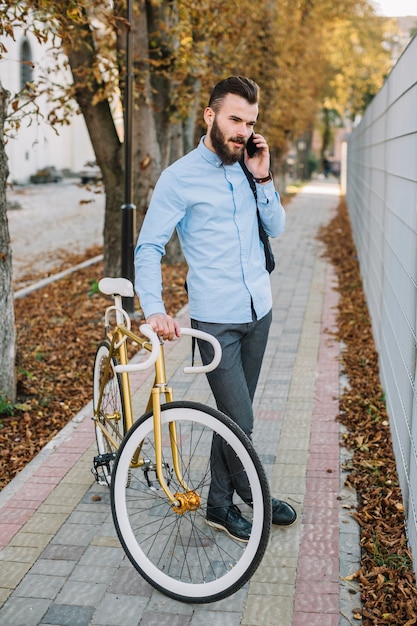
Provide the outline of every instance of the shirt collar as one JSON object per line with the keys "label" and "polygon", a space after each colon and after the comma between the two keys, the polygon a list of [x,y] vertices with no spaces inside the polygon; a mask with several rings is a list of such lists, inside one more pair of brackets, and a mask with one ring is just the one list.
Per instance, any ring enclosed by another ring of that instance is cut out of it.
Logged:
{"label": "shirt collar", "polygon": [[218,168],[222,166],[226,168],[238,168],[240,171],[240,166],[239,162],[234,163],[234,164],[229,166],[225,166],[218,155],[214,152],[207,148],[204,142],[206,135],[201,137],[201,138],[197,148],[201,156],[208,162]]}
{"label": "shirt collar", "polygon": [[222,164],[222,161],[216,153],[207,148],[204,142],[206,135],[201,137],[199,145],[198,144],[198,149],[202,157],[211,164],[219,168]]}

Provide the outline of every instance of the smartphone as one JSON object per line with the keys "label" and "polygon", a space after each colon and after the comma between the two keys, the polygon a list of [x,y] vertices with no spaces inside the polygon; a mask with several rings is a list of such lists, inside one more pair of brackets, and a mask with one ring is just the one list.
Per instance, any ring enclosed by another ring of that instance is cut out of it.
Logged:
{"label": "smartphone", "polygon": [[249,158],[251,158],[255,155],[258,150],[258,149],[256,145],[253,140],[253,133],[249,138],[246,145],[246,148]]}

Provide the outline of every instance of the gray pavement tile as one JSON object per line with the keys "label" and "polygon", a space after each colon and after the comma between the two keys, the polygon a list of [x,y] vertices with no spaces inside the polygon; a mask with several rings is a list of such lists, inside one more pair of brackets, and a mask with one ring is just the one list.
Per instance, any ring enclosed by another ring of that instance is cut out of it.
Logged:
{"label": "gray pavement tile", "polygon": [[64,576],[57,576],[38,574],[34,574],[29,572],[15,590],[13,594],[18,597],[54,599],[65,583],[66,579]]}
{"label": "gray pavement tile", "polygon": [[[259,452],[259,447],[258,450],[258,455],[263,465],[273,465],[275,460],[275,456],[262,453]],[[256,442],[254,442],[255,444],[255,449],[256,447]]]}
{"label": "gray pavement tile", "polygon": [[340,532],[339,536],[340,548],[341,553],[348,555],[353,558],[359,559],[361,554],[360,543],[360,533],[358,528],[353,528],[352,532],[345,532],[345,527],[340,525]]}
{"label": "gray pavement tile", "polygon": [[60,529],[52,539],[50,544],[57,544],[77,546],[88,546],[98,530],[98,525],[89,525],[85,523],[79,524],[75,524],[67,522]]}
{"label": "gray pavement tile", "polygon": [[[91,626],[137,626],[140,622],[145,609],[149,602],[149,597],[116,595],[107,593],[98,605],[95,613],[91,621]],[[146,620],[144,623],[149,624]]]}
{"label": "gray pavement tile", "polygon": [[49,544],[41,554],[41,558],[46,559],[51,559],[67,561],[78,561],[86,550],[86,546],[76,546],[56,544]]}
{"label": "gray pavement tile", "polygon": [[109,515],[109,510],[106,509],[100,510],[95,509],[90,511],[88,510],[82,510],[80,506],[78,506],[68,518],[67,522],[71,524],[90,525],[97,524],[101,524],[105,523]]}
{"label": "gray pavement tile", "polygon": [[62,604],[64,605],[93,606],[97,606],[104,595],[107,587],[106,584],[101,583],[78,581],[71,580],[66,582],[57,596],[55,602],[56,605]]}
{"label": "gray pavement tile", "polygon": [[105,537],[112,537],[117,538],[117,533],[114,524],[113,519],[109,519],[109,520],[101,524],[99,528],[99,532],[100,536]]}
{"label": "gray pavement tile", "polygon": [[110,567],[100,566],[101,567],[76,565],[73,569],[68,578],[69,581],[88,582],[94,583],[109,584],[114,576],[114,567]]}
{"label": "gray pavement tile", "polygon": [[339,568],[341,577],[344,578],[353,574],[359,569],[360,565],[360,561],[356,555],[352,555],[345,553],[340,553],[340,563]]}
{"label": "gray pavement tile", "polygon": [[49,609],[43,618],[42,624],[65,626],[89,626],[92,617],[95,611],[94,606],[55,605],[54,603]]}
{"label": "gray pavement tile", "polygon": [[274,463],[276,458],[277,441],[272,440],[266,441],[264,437],[258,438],[255,433],[253,437],[254,446],[259,456],[265,459],[264,463]]}
{"label": "gray pavement tile", "polygon": [[[275,457],[279,435],[281,428],[281,423],[277,420],[276,422],[268,420],[269,421],[260,421],[256,423],[253,438],[255,445],[260,445],[266,448],[268,445],[271,452],[267,452],[270,454],[273,454]],[[268,434],[268,427],[270,427],[270,431]]]}
{"label": "gray pavement tile", "polygon": [[340,610],[343,614],[347,616],[352,617],[352,613],[354,608],[361,607],[361,593],[356,584],[345,583],[342,580],[340,588],[340,595],[339,604]]}
{"label": "gray pavement tile", "polygon": [[212,611],[205,609],[206,610],[197,611],[190,622],[190,626],[202,626],[207,624],[207,626],[240,626],[241,622],[241,612],[226,612],[224,611],[220,612]]}
{"label": "gray pavement tile", "polygon": [[131,565],[126,567],[121,566],[116,571],[110,586],[108,589],[109,593],[116,594],[147,596],[152,596],[153,588]]}
{"label": "gray pavement tile", "polygon": [[[41,623],[42,619],[49,607],[50,601],[46,599],[38,599],[28,598],[10,597],[6,605],[1,608],[0,615],[0,626],[37,626]],[[71,626],[75,626],[75,624],[71,624]]]}
{"label": "gray pavement tile", "polygon": [[33,566],[30,571],[31,574],[43,574],[49,576],[67,576],[71,573],[75,566],[75,561],[49,559],[39,558]]}
{"label": "gray pavement tile", "polygon": [[[140,626],[192,626],[192,615],[176,614],[165,613],[145,612],[140,622]],[[206,622],[198,621],[199,626],[207,626],[211,625],[211,621]]]}
{"label": "gray pavement tile", "polygon": [[118,567],[124,556],[123,548],[95,546],[89,546],[85,551],[80,561],[80,565],[89,566],[94,566],[98,567],[103,566],[109,566]]}

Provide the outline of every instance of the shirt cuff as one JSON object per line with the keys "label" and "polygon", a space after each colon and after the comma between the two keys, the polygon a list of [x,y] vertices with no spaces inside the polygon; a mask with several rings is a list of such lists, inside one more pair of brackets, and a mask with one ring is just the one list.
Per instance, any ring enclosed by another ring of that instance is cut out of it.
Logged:
{"label": "shirt cuff", "polygon": [[[267,204],[275,198],[276,193],[277,193],[275,189],[273,180],[266,184],[260,184],[256,183],[258,201],[263,202]],[[262,200],[262,194],[265,197]]]}

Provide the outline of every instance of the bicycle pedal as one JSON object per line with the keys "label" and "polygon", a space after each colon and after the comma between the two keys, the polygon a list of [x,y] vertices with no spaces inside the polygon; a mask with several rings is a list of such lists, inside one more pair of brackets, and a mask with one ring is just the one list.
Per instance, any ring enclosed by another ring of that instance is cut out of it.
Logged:
{"label": "bicycle pedal", "polygon": [[[106,453],[98,455],[93,458],[93,466],[91,469],[97,483],[101,485],[107,486],[109,485],[110,467],[110,462],[115,460],[116,454],[114,453]],[[107,467],[107,474],[100,468]]]}
{"label": "bicycle pedal", "polygon": [[[142,470],[149,488],[154,491],[161,489],[157,474],[156,464],[151,462],[149,459],[146,459],[142,467]],[[162,468],[165,474],[165,479],[168,486],[170,485],[172,478],[172,471],[168,463],[162,463]]]}
{"label": "bicycle pedal", "polygon": [[110,475],[108,474],[106,475],[102,469],[93,467],[92,466],[91,471],[97,484],[108,487],[110,486]]}
{"label": "bicycle pedal", "polygon": [[103,453],[105,454],[100,454],[94,457],[93,462],[94,468],[99,468],[97,467],[105,466],[110,469],[110,462],[115,460],[116,456],[116,453]]}

